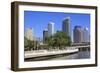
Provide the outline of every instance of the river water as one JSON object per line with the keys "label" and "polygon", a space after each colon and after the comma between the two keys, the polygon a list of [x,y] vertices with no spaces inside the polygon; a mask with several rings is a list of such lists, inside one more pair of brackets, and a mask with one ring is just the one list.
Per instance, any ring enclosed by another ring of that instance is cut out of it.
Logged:
{"label": "river water", "polygon": [[56,57],[55,59],[57,60],[58,59],[62,60],[60,59],[85,59],[90,58],[90,51],[80,51],[78,52],[73,54],[67,55],[60,57]]}
{"label": "river water", "polygon": [[26,60],[24,61],[39,61],[52,60],[63,60],[76,59],[86,59],[90,58],[90,51],[80,51],[78,52],[77,52],[73,54],[68,54],[70,55],[66,54],[62,55],[51,56],[47,57],[33,58]]}

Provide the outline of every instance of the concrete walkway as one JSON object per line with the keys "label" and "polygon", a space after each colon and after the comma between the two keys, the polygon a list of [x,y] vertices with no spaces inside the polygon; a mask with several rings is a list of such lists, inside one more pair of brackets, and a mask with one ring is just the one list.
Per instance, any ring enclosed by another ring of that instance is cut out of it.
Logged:
{"label": "concrete walkway", "polygon": [[62,54],[67,53],[65,54],[70,53],[78,52],[78,49],[74,48],[68,48],[70,49],[58,50],[49,51],[47,50],[39,50],[29,51],[25,51],[25,56],[24,54],[25,58],[31,58],[34,57],[32,58],[37,57],[48,56],[53,55]]}

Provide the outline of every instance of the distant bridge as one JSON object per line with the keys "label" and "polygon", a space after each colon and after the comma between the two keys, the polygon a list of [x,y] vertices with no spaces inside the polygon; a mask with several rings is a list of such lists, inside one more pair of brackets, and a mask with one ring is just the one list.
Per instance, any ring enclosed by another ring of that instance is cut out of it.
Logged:
{"label": "distant bridge", "polygon": [[90,50],[90,45],[80,45],[82,46],[79,45],[75,46],[71,46],[79,49],[79,51],[86,50]]}
{"label": "distant bridge", "polygon": [[89,45],[91,44],[88,42],[86,43],[71,43],[71,46],[80,46],[78,45],[82,46]]}

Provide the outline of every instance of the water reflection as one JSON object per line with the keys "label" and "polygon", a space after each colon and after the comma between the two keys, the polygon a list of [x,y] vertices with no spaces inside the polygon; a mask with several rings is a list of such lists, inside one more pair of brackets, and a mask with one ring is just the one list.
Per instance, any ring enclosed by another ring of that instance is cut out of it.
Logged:
{"label": "water reflection", "polygon": [[90,58],[90,51],[79,51],[79,52],[69,55],[58,58],[57,57],[55,58],[56,60],[59,59],[85,59]]}

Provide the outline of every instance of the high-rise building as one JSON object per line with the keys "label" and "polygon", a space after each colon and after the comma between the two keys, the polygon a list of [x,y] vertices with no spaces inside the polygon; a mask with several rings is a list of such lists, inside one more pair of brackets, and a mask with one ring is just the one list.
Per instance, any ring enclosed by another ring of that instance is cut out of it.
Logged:
{"label": "high-rise building", "polygon": [[33,29],[31,28],[27,28],[25,33],[25,37],[29,40],[33,41],[34,39],[33,33]]}
{"label": "high-rise building", "polygon": [[65,17],[67,18],[64,18],[62,25],[62,31],[65,32],[71,39],[71,26],[70,21],[70,17]]}
{"label": "high-rise building", "polygon": [[49,22],[48,27],[48,36],[52,36],[54,33],[54,23],[53,22]]}
{"label": "high-rise building", "polygon": [[82,26],[76,26],[75,25],[73,34],[74,42],[75,43],[82,43],[83,41],[83,31],[81,27]]}
{"label": "high-rise building", "polygon": [[88,28],[87,27],[83,29],[83,42],[89,42],[90,41]]}
{"label": "high-rise building", "polygon": [[45,29],[43,32],[43,43],[46,43],[48,36],[48,30]]}

